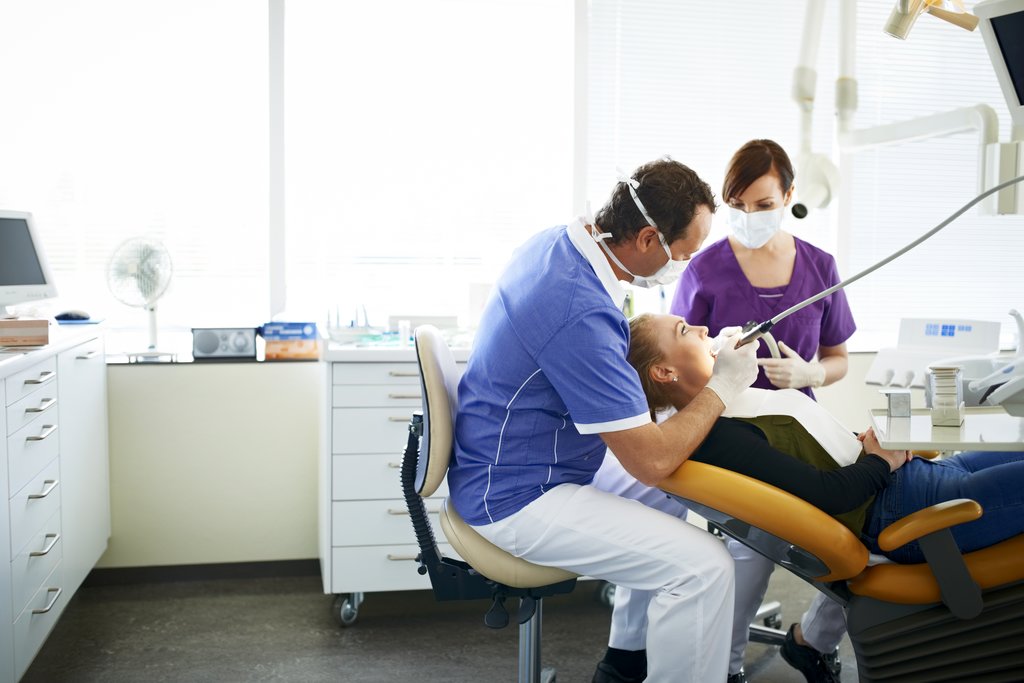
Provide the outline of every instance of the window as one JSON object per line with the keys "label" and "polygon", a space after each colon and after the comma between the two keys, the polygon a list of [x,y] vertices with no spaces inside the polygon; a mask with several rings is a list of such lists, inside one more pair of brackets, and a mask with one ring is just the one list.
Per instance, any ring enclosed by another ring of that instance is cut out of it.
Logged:
{"label": "window", "polygon": [[[848,288],[847,292],[860,329],[851,342],[851,348],[867,351],[896,344],[900,317],[991,320],[1002,323],[1004,348],[1012,346],[1015,326],[1007,312],[1024,301],[1024,273],[1019,259],[1024,250],[1024,216],[984,216],[975,208],[912,251]],[[880,31],[892,3],[887,0],[870,0],[859,3],[857,69],[861,97],[854,125],[859,129],[984,103],[994,108],[1000,119],[1001,141],[1009,141],[1009,115],[981,38],[926,16],[919,19],[906,42],[894,39]],[[857,272],[898,250],[941,222],[977,194],[978,135],[971,132],[855,153],[843,170],[852,190],[845,249],[840,252],[840,267],[846,276]]]}
{"label": "window", "polygon": [[146,327],[146,313],[117,302],[106,286],[106,264],[118,243],[141,234],[161,239],[170,251],[174,265],[173,283],[158,305],[161,328],[196,325],[259,324],[267,316],[267,6],[245,0],[211,0],[200,3],[125,0],[94,3],[57,0],[44,3],[4,3],[0,8],[0,80],[5,105],[0,110],[0,145],[6,162],[0,165],[0,206],[34,212],[61,295],[58,305],[85,309],[115,325]]}
{"label": "window", "polygon": [[405,313],[454,315],[471,324],[480,302],[470,302],[470,289],[477,293],[495,280],[512,250],[534,232],[571,219],[573,132],[573,3],[568,0],[494,0],[489,2],[392,0],[378,3],[327,3],[310,0],[288,0],[285,27],[285,106],[288,309],[320,321],[329,313],[344,326],[365,308],[373,325],[387,325],[388,317]]}
{"label": "window", "polygon": [[[596,210],[606,199],[616,181],[616,167],[628,173],[640,164],[667,154],[692,168],[711,186],[719,203],[723,176],[729,158],[746,140],[769,137],[781,144],[795,161],[799,150],[800,118],[790,94],[791,76],[798,59],[804,10],[804,3],[768,3],[749,0],[727,4],[682,2],[666,0],[639,3],[626,0],[594,0],[590,4],[587,163],[587,195]],[[835,79],[836,54],[825,48],[836,43],[824,39],[819,53],[818,90],[827,102],[815,108],[814,151],[830,153],[833,140],[831,86]],[[814,212],[802,222],[787,216],[786,228],[801,237],[832,251],[833,218],[828,211]],[[656,310],[663,305],[657,290],[635,292],[639,309]],[[728,234],[725,211],[718,210],[707,245]],[[826,9],[826,26],[835,26],[835,7]]]}

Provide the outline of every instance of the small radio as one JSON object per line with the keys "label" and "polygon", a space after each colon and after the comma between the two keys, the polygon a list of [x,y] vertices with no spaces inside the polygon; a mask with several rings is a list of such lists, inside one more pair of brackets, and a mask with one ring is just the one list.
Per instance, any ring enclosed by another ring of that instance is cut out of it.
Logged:
{"label": "small radio", "polygon": [[219,359],[256,359],[256,328],[192,328],[193,338],[193,356],[194,360]]}

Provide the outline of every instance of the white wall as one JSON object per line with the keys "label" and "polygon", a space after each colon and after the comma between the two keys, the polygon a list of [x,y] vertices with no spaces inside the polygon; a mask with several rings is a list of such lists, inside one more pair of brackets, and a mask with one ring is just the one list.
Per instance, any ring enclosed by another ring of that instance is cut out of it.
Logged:
{"label": "white wall", "polygon": [[[112,536],[98,567],[123,567],[304,559],[317,557],[317,465],[320,424],[320,371],[317,363],[199,363],[170,366],[108,365]],[[862,382],[874,354],[851,354],[850,371],[844,380],[818,392],[820,402],[853,432],[866,428],[868,409],[886,407],[878,388]],[[914,407],[924,406],[920,390],[914,390]]]}
{"label": "white wall", "polygon": [[319,433],[319,364],[318,363],[200,363],[169,366],[108,365],[112,537],[99,567],[125,567],[316,558],[317,460]]}

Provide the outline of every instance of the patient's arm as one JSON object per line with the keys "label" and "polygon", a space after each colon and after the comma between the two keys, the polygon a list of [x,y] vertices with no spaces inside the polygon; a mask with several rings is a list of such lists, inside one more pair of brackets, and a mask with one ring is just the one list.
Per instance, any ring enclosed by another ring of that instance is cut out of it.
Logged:
{"label": "patient's arm", "polygon": [[795,495],[830,514],[840,514],[855,509],[889,484],[890,464],[879,455],[867,455],[855,464],[829,471],[822,471],[770,446],[763,433],[751,424],[721,417],[715,424],[707,438],[692,457],[696,460],[741,473],[773,485]]}

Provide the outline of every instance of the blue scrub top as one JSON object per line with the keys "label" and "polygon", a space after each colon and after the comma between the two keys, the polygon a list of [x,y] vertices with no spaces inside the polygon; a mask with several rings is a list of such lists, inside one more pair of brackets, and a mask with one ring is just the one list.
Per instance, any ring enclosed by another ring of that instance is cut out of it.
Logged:
{"label": "blue scrub top", "polygon": [[[789,284],[783,287],[769,289],[753,287],[743,272],[727,239],[716,242],[694,257],[680,279],[670,311],[685,318],[689,323],[708,326],[710,335],[715,335],[724,327],[744,324],[750,321],[763,322],[803,300],[840,282],[835,259],[828,253],[794,236],[796,251],[795,263]],[[848,340],[856,327],[845,293],[840,290],[804,308],[779,322],[770,332],[775,339],[783,342],[808,362],[814,358],[820,346],[836,346]],[[753,388],[775,389],[761,368]],[[770,358],[770,352],[764,343],[758,349],[758,357]],[[813,398],[813,391],[806,387],[799,389]]]}
{"label": "blue scrub top", "polygon": [[636,372],[628,363],[629,325],[612,295],[618,287],[609,265],[580,222],[540,232],[517,250],[484,310],[467,367],[459,385],[454,459],[447,477],[455,509],[472,525],[488,524],[513,514],[554,486],[564,483],[589,484],[602,461],[607,448],[598,434],[637,427],[650,422],[647,403]]}

